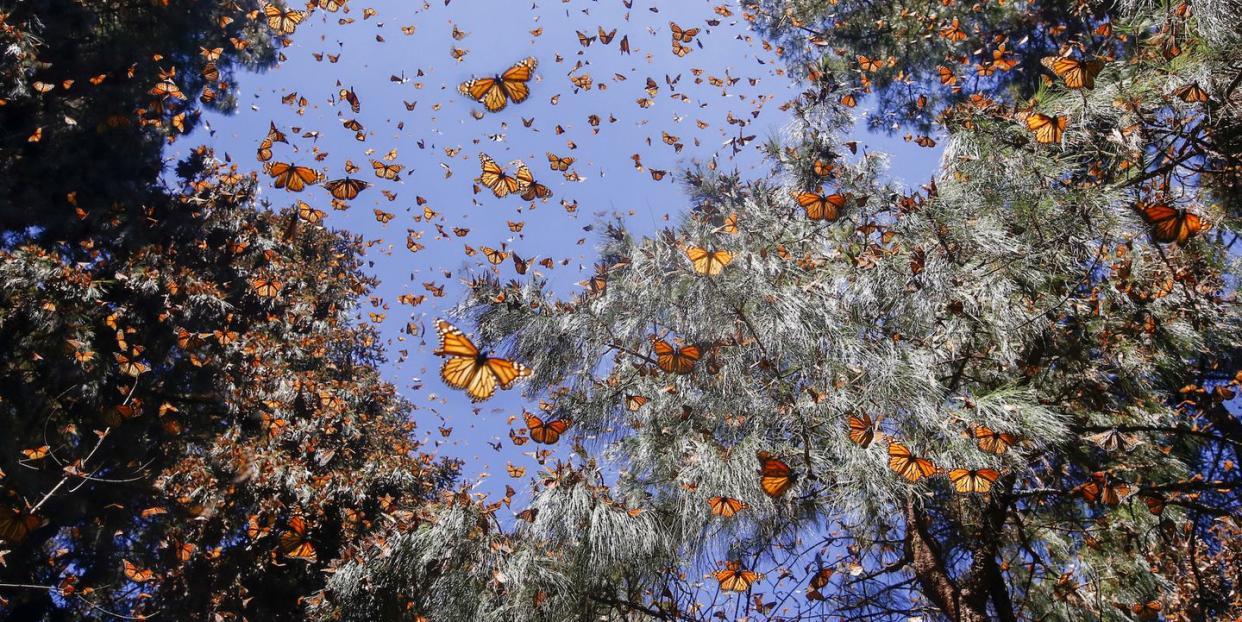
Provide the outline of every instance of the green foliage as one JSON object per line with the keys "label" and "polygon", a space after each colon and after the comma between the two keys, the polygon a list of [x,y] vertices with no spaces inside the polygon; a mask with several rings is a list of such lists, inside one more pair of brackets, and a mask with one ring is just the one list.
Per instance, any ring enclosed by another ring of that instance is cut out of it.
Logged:
{"label": "green foliage", "polygon": [[[550,466],[533,503],[535,522],[461,540],[445,527],[431,523],[425,536],[392,542],[392,557],[445,560],[464,550],[471,561],[421,579],[409,610],[435,617],[442,593],[483,606],[468,615],[478,619],[801,617],[836,615],[849,619],[1143,620],[1148,602],[1186,620],[1236,616],[1236,557],[1239,421],[1226,404],[1236,393],[1240,323],[1232,283],[1240,267],[1232,254],[1233,158],[1214,132],[1238,123],[1233,43],[1196,38],[1193,21],[1173,8],[1144,8],[1114,25],[1128,35],[1128,58],[1106,64],[1094,89],[1073,91],[1056,82],[1033,91],[1038,112],[1067,118],[1063,139],[1038,144],[1022,111],[978,97],[945,111],[951,135],[938,177],[916,194],[885,185],[883,156],[841,157],[842,83],[822,80],[795,105],[789,144],[773,146],[779,174],[774,181],[744,183],[731,176],[690,175],[695,206],[680,224],[647,239],[633,239],[619,223],[608,230],[597,280],[607,284],[572,300],[560,300],[536,278],[521,284],[480,277],[462,313],[477,321],[479,335],[535,369],[529,386],[549,403],[545,417],[571,419],[579,435],[578,466]],[[894,474],[885,445],[900,444],[944,469],[994,469],[998,475],[988,494],[963,494],[941,472],[911,483]],[[371,561],[344,569],[331,582],[341,612],[364,611],[391,596],[366,587],[417,566]],[[1182,244],[1157,244],[1141,209],[1157,202],[1188,209],[1210,223]],[[760,489],[755,454],[777,454],[799,475],[791,490],[773,500]],[[709,574],[727,559],[767,573],[745,596],[721,595]],[[811,221],[791,197],[823,186],[847,199],[839,222]],[[699,346],[704,354],[687,376],[660,370],[651,340]],[[733,259],[719,275],[695,274],[687,249],[727,249]],[[865,448],[849,440],[847,420],[865,414],[879,420],[876,441]],[[598,487],[605,472],[616,481],[583,500],[557,475],[580,471]],[[1007,452],[984,451],[976,437],[981,426],[1016,438]],[[728,519],[710,515],[708,498],[730,496],[750,506]],[[1184,102],[1173,93],[1195,80],[1212,95],[1207,103]],[[886,54],[855,40],[845,56]],[[821,570],[832,577],[812,593],[807,582]],[[641,509],[639,514],[587,511],[600,506]],[[635,394],[649,400],[636,410],[626,406]],[[526,560],[543,558],[536,573]]]}

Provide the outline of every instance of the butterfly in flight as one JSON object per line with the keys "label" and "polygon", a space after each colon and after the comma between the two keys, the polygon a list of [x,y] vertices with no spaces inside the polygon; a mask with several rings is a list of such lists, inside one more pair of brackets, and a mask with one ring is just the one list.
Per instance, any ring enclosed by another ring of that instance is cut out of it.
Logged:
{"label": "butterfly in flight", "polygon": [[274,180],[274,187],[283,188],[292,192],[301,192],[309,184],[318,183],[319,175],[314,169],[289,163],[273,162],[268,167],[269,174]]}
{"label": "butterfly in flight", "polygon": [[481,153],[479,157],[481,166],[481,172],[479,180],[482,184],[490,189],[498,199],[526,189],[533,180],[533,176],[525,164],[519,163],[517,171],[514,175],[510,175],[496,163],[494,159],[487,155]]}
{"label": "butterfly in flight", "polygon": [[437,331],[440,337],[440,346],[434,353],[448,358],[441,367],[441,377],[445,384],[456,389],[464,389],[474,402],[484,401],[493,395],[498,385],[503,389],[509,389],[517,379],[530,375],[533,371],[524,365],[505,359],[492,357],[481,351],[458,329],[444,320],[436,320]]}
{"label": "butterfly in flight", "polygon": [[347,177],[344,178],[324,182],[324,186],[330,193],[335,198],[343,200],[351,200],[357,197],[359,193],[371,185],[367,182]]}
{"label": "butterfly in flight", "polygon": [[555,444],[563,433],[571,426],[571,421],[563,419],[547,422],[532,414],[526,412],[525,419],[525,423],[528,429],[530,438],[536,443],[549,444]]}
{"label": "butterfly in flight", "polygon": [[528,98],[530,91],[527,83],[532,79],[534,70],[537,65],[537,59],[529,57],[514,65],[503,73],[489,78],[475,78],[459,84],[459,92],[481,103],[489,112],[497,112],[505,108],[508,102],[521,103]]}
{"label": "butterfly in flight", "polygon": [[752,570],[742,569],[740,561],[727,561],[725,569],[716,572],[712,574],[719,583],[721,591],[745,592],[750,589],[751,585],[759,579],[759,574]]}

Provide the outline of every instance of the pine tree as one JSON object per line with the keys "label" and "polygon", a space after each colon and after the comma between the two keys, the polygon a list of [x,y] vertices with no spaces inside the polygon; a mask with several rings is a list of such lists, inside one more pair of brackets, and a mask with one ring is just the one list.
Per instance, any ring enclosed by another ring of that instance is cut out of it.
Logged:
{"label": "pine tree", "polygon": [[849,159],[839,133],[851,121],[842,97],[859,86],[814,75],[784,144],[773,145],[775,180],[751,182],[703,171],[688,175],[693,206],[682,223],[647,239],[635,239],[618,222],[609,228],[597,272],[581,297],[564,301],[537,277],[519,284],[480,277],[462,314],[476,321],[479,336],[535,369],[529,387],[548,405],[542,418],[571,420],[578,436],[574,464],[549,464],[531,504],[508,533],[493,523],[490,509],[461,496],[429,522],[339,571],[331,581],[332,614],[360,620],[397,612],[470,619],[837,617],[844,619],[1050,620],[1223,619],[1237,616],[1238,416],[1228,407],[1239,382],[1239,319],[1235,298],[1236,156],[1238,38],[1220,26],[1221,5],[1204,2],[1201,21],[1188,7],[1121,7],[1112,26],[1126,37],[1127,56],[1103,64],[1093,88],[1070,89],[1061,75],[1036,89],[1030,104],[978,96],[944,104],[942,122],[951,132],[941,171],[917,193],[885,184],[882,154]]}
{"label": "pine tree", "polygon": [[234,64],[260,65],[273,59],[276,41],[259,3],[159,2],[72,3],[53,0],[0,9],[4,56],[0,69],[0,232],[0,534],[0,618],[71,620],[154,616],[190,620],[302,620],[333,567],[354,558],[358,544],[387,524],[422,521],[424,504],[455,478],[456,464],[432,459],[412,437],[411,408],[376,371],[383,355],[375,331],[357,322],[358,302],[375,284],[361,273],[363,245],[359,238],[325,229],[309,209],[274,213],[256,199],[257,183],[199,148],[172,171],[163,170],[162,145],[193,127],[199,105],[230,106],[229,75]]}

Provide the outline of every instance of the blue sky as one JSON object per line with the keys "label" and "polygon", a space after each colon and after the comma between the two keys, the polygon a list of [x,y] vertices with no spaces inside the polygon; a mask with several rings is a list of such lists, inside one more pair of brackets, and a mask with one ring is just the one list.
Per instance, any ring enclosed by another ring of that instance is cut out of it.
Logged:
{"label": "blue sky", "polygon": [[[416,407],[414,416],[430,451],[464,460],[463,482],[480,482],[478,490],[499,495],[507,484],[523,488],[505,472],[507,463],[526,468],[525,480],[539,472],[530,445],[514,447],[508,430],[520,427],[522,406],[534,410],[515,388],[477,406],[439,381],[433,321],[460,301],[464,277],[492,268],[479,253],[468,257],[465,246],[502,248],[528,259],[553,258],[554,269],[531,266],[567,294],[592,271],[598,234],[585,228],[619,214],[635,233],[650,233],[689,206],[672,172],[715,158],[721,170],[740,169],[744,179],[762,178],[770,169],[755,146],[781,131],[789,117],[778,108],[799,90],[779,73],[783,65],[748,29],[737,6],[726,2],[635,0],[628,10],[621,0],[524,3],[500,0],[440,0],[432,4],[393,0],[353,1],[348,13],[318,10],[300,26],[280,65],[268,72],[239,75],[238,109],[231,115],[207,114],[195,133],[168,154],[171,159],[189,145],[208,143],[244,170],[262,171],[254,153],[272,121],[289,136],[291,145],[276,144],[274,160],[318,167],[331,179],[344,176],[346,159],[362,169],[352,176],[374,183],[342,212],[331,208],[327,190],[317,186],[296,194],[271,187],[266,175],[262,198],[278,209],[301,200],[328,213],[324,225],[360,234],[371,242],[368,270],[382,281],[371,300],[363,302],[360,321],[374,321],[384,336],[390,360],[381,370]],[[530,100],[476,120],[483,108],[457,92],[457,84],[470,77],[496,74],[527,55],[539,59]],[[515,197],[497,200],[489,191],[473,192],[480,151],[502,164],[521,158],[555,196],[532,204]],[[927,180],[939,157],[939,149],[924,149],[896,138],[867,134],[861,121],[854,135],[867,149],[891,153],[894,177],[913,186]],[[669,22],[701,30],[692,52],[679,59],[671,50]],[[394,151],[392,162],[405,166],[399,182],[374,178],[369,161]],[[546,152],[574,158],[579,181],[568,181],[548,167]],[[577,32],[595,36],[600,28],[617,31],[611,44],[580,45]],[[357,114],[337,96],[341,88],[353,88],[362,104]],[[738,135],[758,137],[736,155],[726,141]],[[365,142],[341,124],[351,118],[364,125]],[[418,307],[397,302],[401,294],[428,295]],[[576,88],[570,79],[588,73],[593,81],[591,90]],[[498,267],[502,279],[517,278],[511,260]],[[409,230],[425,248],[413,253],[405,247]],[[429,334],[413,338],[402,331],[410,321]],[[444,286],[444,297],[433,297],[423,285]],[[652,179],[650,169],[671,171],[661,182]],[[627,35],[632,53],[621,55],[618,44]],[[375,209],[394,215],[387,224],[377,221]],[[682,145],[680,152],[664,141],[665,132]],[[648,77],[659,87],[654,96],[645,91]],[[727,6],[735,15],[720,15],[717,6]],[[633,154],[639,155],[644,170],[636,170]],[[511,231],[510,223],[524,223],[520,232]],[[729,118],[747,121],[740,130]],[[425,208],[438,213],[428,223]],[[292,105],[281,101],[296,92]]]}

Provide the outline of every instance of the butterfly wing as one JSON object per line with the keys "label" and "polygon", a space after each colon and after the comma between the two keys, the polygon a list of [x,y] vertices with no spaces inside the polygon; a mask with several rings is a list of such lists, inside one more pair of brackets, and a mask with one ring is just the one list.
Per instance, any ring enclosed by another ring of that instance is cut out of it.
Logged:
{"label": "butterfly wing", "polygon": [[868,447],[874,438],[874,425],[868,414],[861,417],[849,416],[849,437],[852,442],[864,448]]}
{"label": "butterfly wing", "polygon": [[480,154],[481,173],[479,179],[481,183],[493,191],[494,195],[500,198],[508,195],[516,184],[512,177],[508,176],[504,171],[491,157],[484,154]]}
{"label": "butterfly wing", "polygon": [[500,76],[500,83],[506,96],[515,103],[521,103],[529,97],[529,88],[527,83],[532,79],[534,70],[537,65],[537,60],[532,57],[528,57],[509,68],[505,73]]}
{"label": "butterfly wing", "polygon": [[[675,349],[670,361],[672,370],[666,369],[666,371],[671,371],[680,374],[690,374],[693,370],[695,363],[702,357],[702,351],[697,345],[688,345],[679,349]],[[662,356],[660,360],[664,360]]]}
{"label": "butterfly wing", "polygon": [[517,379],[521,377],[529,376],[531,372],[530,368],[518,363],[502,358],[488,358],[485,364],[485,368],[494,376],[496,381],[502,388],[506,389],[510,388]]}
{"label": "butterfly wing", "polygon": [[760,464],[760,483],[764,493],[773,498],[781,497],[794,484],[794,476],[791,468],[783,461],[776,458],[767,452],[762,451],[757,454]]}
{"label": "butterfly wing", "polygon": [[499,81],[494,78],[475,78],[459,84],[459,92],[482,104],[489,112],[497,112],[506,106],[505,92]]}

